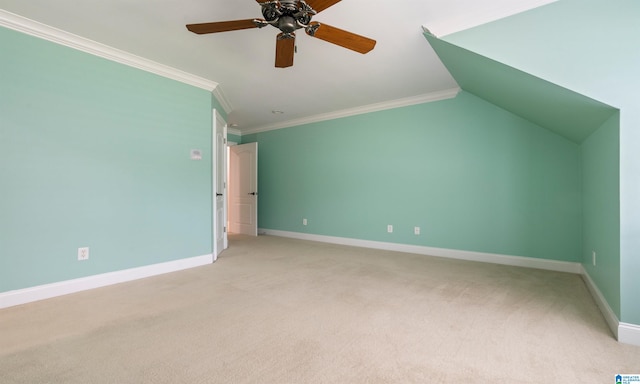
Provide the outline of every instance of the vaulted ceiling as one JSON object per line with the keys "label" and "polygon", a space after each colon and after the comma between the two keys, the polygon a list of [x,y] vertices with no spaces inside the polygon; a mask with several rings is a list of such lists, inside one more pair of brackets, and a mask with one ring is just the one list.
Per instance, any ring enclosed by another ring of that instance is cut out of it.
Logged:
{"label": "vaulted ceiling", "polygon": [[251,29],[198,36],[186,30],[186,24],[262,17],[256,0],[55,0],[0,0],[0,9],[6,14],[14,14],[197,76],[219,84],[218,89],[228,109],[228,123],[233,124],[240,133],[249,133],[352,110],[418,103],[457,88],[458,84],[423,36],[422,26],[427,26],[432,33],[442,36],[556,1],[552,0],[400,0],[373,3],[363,0],[343,0],[318,14],[313,19],[377,40],[375,50],[363,55],[299,33],[293,68],[273,68],[277,30],[271,28]]}

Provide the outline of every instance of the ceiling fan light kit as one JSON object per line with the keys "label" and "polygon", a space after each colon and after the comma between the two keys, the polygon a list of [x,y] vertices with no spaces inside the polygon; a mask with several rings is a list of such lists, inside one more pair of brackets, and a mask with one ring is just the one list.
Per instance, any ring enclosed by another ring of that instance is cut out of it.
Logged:
{"label": "ceiling fan light kit", "polygon": [[292,66],[295,49],[295,30],[304,29],[307,35],[363,54],[369,52],[375,47],[376,41],[326,24],[312,21],[312,17],[323,10],[341,1],[339,0],[286,0],[264,1],[256,0],[261,7],[263,19],[248,19],[195,24],[190,24],[186,26],[189,31],[198,34],[206,34],[253,28],[262,28],[269,25],[281,30],[276,39],[276,52],[275,67],[284,68]]}

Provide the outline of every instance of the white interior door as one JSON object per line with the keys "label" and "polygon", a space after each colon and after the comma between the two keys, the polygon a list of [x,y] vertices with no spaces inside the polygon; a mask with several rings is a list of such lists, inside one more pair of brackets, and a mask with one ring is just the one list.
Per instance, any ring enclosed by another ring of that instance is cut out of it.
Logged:
{"label": "white interior door", "polygon": [[257,143],[251,143],[229,147],[229,224],[231,232],[249,235],[253,236],[257,236],[257,206],[258,202],[257,189]]}
{"label": "white interior door", "polygon": [[213,163],[212,167],[213,171],[213,208],[214,206],[213,218],[214,260],[228,246],[226,227],[227,216],[226,203],[227,193],[226,193],[227,147],[226,139],[227,133],[227,128],[226,123],[215,109],[213,119],[214,123],[213,132]]}

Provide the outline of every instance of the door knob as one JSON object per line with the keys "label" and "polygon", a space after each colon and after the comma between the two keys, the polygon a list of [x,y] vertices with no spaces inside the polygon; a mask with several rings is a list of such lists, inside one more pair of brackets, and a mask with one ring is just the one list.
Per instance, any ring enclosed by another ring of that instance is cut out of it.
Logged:
{"label": "door knob", "polygon": [[216,196],[223,196],[223,194],[221,193],[216,193]]}
{"label": "door knob", "polygon": [[254,196],[258,194],[256,192],[247,193],[250,195],[254,195]]}

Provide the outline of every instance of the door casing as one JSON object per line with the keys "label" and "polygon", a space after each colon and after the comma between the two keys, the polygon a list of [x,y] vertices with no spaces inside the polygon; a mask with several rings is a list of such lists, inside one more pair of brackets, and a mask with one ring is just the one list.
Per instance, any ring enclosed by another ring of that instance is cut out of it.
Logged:
{"label": "door casing", "polygon": [[226,226],[227,220],[227,177],[226,173],[227,167],[227,125],[225,121],[218,111],[214,109],[213,114],[212,145],[212,169],[213,173],[212,178],[212,190],[213,210],[212,214],[213,222],[213,259],[215,261],[221,252],[228,247],[228,242]]}

